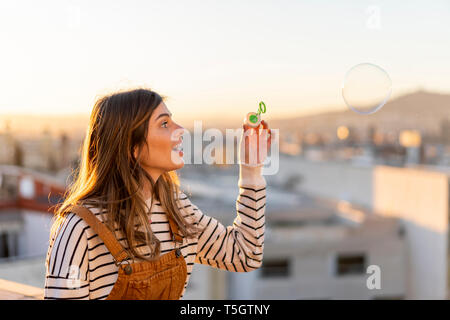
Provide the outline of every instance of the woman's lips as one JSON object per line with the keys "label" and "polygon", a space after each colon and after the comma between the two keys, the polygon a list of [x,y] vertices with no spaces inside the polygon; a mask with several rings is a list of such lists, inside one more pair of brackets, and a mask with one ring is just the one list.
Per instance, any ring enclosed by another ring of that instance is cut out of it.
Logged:
{"label": "woman's lips", "polygon": [[182,144],[182,140],[180,141],[179,142],[179,143],[172,148],[172,151],[177,152],[181,158],[184,155],[183,150]]}
{"label": "woman's lips", "polygon": [[181,146],[178,150],[178,148],[174,148],[173,147],[172,152],[176,152],[177,153],[181,156],[185,155],[184,154],[182,149]]}

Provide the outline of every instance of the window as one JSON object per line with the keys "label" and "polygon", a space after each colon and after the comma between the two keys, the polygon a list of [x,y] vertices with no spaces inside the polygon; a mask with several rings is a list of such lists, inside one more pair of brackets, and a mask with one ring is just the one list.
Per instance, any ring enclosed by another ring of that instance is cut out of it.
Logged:
{"label": "window", "polygon": [[345,275],[356,275],[365,274],[365,254],[340,254],[337,256],[336,267],[336,275],[340,276]]}
{"label": "window", "polygon": [[289,277],[290,273],[289,268],[289,261],[286,259],[282,259],[270,260],[264,259],[261,268],[261,277],[267,278],[278,277]]}
{"label": "window", "polygon": [[6,233],[2,233],[1,235],[0,233],[0,257],[8,257],[10,256],[8,242],[7,234]]}
{"label": "window", "polygon": [[18,241],[18,237],[17,233],[10,233],[2,232],[4,233],[0,233],[0,258],[8,258],[17,256]]}

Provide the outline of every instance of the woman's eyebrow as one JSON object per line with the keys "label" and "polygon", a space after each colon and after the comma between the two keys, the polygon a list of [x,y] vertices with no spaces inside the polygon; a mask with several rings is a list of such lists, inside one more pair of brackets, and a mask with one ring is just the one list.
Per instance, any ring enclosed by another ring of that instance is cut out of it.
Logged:
{"label": "woman's eyebrow", "polygon": [[173,114],[163,113],[161,114],[159,114],[155,120],[156,121],[160,118],[164,116],[168,116],[171,117],[172,115]]}

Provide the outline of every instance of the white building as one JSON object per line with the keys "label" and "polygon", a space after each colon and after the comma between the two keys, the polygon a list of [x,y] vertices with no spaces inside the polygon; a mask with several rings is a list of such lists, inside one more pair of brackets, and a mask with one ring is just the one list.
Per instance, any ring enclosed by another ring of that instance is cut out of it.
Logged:
{"label": "white building", "polygon": [[407,260],[404,273],[408,275],[406,282],[406,299],[447,299],[449,295],[450,279],[448,275],[450,254],[448,245],[449,237],[448,233],[450,193],[450,171],[449,167],[425,166],[412,166],[405,168],[384,166],[366,165],[358,166],[350,163],[325,161],[313,162],[296,157],[282,157],[279,174],[267,177],[271,184],[280,185],[284,179],[294,176],[298,177],[299,183],[292,188],[298,192],[305,192],[315,196],[344,201],[363,206],[382,216],[398,218],[405,232],[405,240],[407,244]]}
{"label": "white building", "polygon": [[[297,220],[276,220],[276,216],[268,219],[266,230],[263,266],[249,275],[229,274],[229,299],[405,299],[405,287],[406,245],[397,219],[379,217],[347,207],[341,212],[324,214],[321,218],[306,215],[302,218],[301,208],[291,217]],[[372,287],[372,268],[379,270],[379,287]],[[268,212],[268,217],[276,213]]]}
{"label": "white building", "polygon": [[[311,197],[303,193],[294,193],[281,190],[268,184],[267,191],[266,224],[264,255],[262,268],[248,273],[234,273],[196,265],[193,274],[193,280],[198,269],[202,270],[202,282],[209,282],[208,286],[199,286],[195,294],[202,295],[215,294],[214,299],[399,299],[405,298],[406,294],[405,274],[407,249],[398,219],[381,217],[352,207],[348,202],[327,201],[321,198]],[[232,170],[222,176],[214,175],[215,186],[205,183],[209,178],[198,179],[202,174],[198,168],[191,168],[183,172],[182,185],[192,193],[191,199],[204,213],[215,217],[225,225],[230,225],[236,216],[234,201],[238,194],[237,177]],[[368,288],[366,284],[369,276],[366,269],[371,265],[379,266],[381,273],[381,288],[374,290]],[[194,300],[195,295],[194,288],[191,292]]]}

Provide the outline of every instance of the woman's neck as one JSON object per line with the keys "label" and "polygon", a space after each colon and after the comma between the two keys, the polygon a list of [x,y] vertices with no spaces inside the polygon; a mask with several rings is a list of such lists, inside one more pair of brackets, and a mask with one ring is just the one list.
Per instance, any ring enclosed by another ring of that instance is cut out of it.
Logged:
{"label": "woman's neck", "polygon": [[142,195],[145,201],[151,197],[152,193],[152,189],[150,181],[147,180],[149,179],[144,179],[144,182],[142,183],[142,187],[141,189]]}

